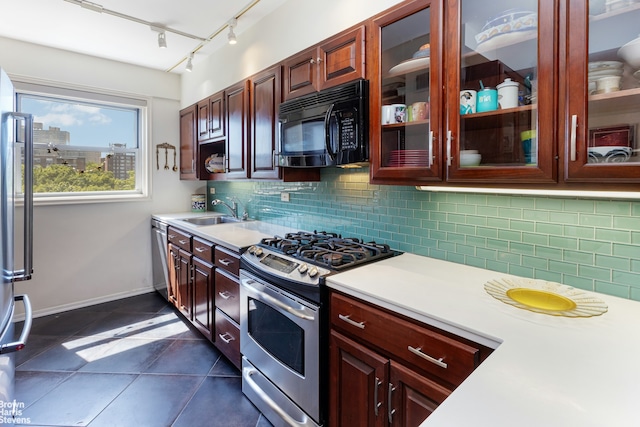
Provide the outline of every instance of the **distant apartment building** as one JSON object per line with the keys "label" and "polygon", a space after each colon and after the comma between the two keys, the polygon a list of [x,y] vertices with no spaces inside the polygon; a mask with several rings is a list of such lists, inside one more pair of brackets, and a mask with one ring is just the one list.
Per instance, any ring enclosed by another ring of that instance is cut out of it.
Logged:
{"label": "distant apartment building", "polygon": [[135,171],[135,162],[136,158],[135,153],[127,152],[119,152],[119,149],[125,149],[127,144],[110,144],[112,151],[104,160],[105,170],[113,172],[115,179],[128,179],[130,171]]}
{"label": "distant apartment building", "polygon": [[43,124],[35,122],[33,126],[34,150],[34,165],[38,165],[45,167],[54,164],[63,164],[71,166],[80,171],[84,171],[88,163],[101,163],[101,154],[97,152],[70,150],[65,148],[70,146],[70,132],[61,130],[59,127],[50,127],[45,130]]}

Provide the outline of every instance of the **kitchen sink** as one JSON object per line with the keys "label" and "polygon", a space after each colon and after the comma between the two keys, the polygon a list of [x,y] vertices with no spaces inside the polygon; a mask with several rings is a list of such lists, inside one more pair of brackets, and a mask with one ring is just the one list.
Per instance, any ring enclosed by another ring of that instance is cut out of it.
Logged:
{"label": "kitchen sink", "polygon": [[180,220],[187,222],[191,224],[200,226],[221,224],[226,223],[234,223],[243,222],[243,220],[232,216],[206,216],[202,217],[186,218]]}

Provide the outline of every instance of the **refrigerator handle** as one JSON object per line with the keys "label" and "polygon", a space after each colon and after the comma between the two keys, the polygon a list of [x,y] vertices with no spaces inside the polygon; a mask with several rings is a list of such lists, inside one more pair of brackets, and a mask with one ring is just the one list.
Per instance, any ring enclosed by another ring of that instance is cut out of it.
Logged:
{"label": "refrigerator handle", "polygon": [[14,352],[21,350],[25,347],[28,336],[29,336],[32,324],[32,310],[31,306],[30,301],[27,295],[16,295],[14,298],[15,301],[22,301],[24,305],[25,317],[23,328],[18,341],[11,342],[4,344],[0,347],[0,354],[4,354]]}
{"label": "refrigerator handle", "polygon": [[13,272],[13,277],[15,281],[31,280],[33,270],[33,116],[30,114],[14,112],[11,114],[15,119],[24,120],[25,124],[24,159],[24,205],[23,209],[24,215],[24,253],[23,258],[24,266],[23,270],[17,270]]}

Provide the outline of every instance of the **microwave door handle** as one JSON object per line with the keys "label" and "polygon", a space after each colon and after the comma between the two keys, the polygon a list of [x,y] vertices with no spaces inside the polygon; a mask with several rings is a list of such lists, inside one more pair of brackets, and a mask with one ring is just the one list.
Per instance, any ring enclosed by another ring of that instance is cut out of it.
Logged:
{"label": "microwave door handle", "polygon": [[335,161],[336,159],[337,153],[332,151],[331,142],[331,138],[330,125],[331,119],[335,105],[336,104],[331,104],[325,116],[325,130],[326,146],[327,152],[332,160]]}

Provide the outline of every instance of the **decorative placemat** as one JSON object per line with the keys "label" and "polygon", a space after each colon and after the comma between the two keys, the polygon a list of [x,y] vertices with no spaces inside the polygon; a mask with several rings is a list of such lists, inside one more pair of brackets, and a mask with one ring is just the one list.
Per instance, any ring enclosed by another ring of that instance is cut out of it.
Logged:
{"label": "decorative placemat", "polygon": [[542,280],[521,278],[502,278],[488,281],[484,286],[485,290],[493,297],[505,303],[518,308],[544,314],[569,317],[588,317],[597,316],[607,312],[608,307],[605,302],[585,291],[561,284]]}

